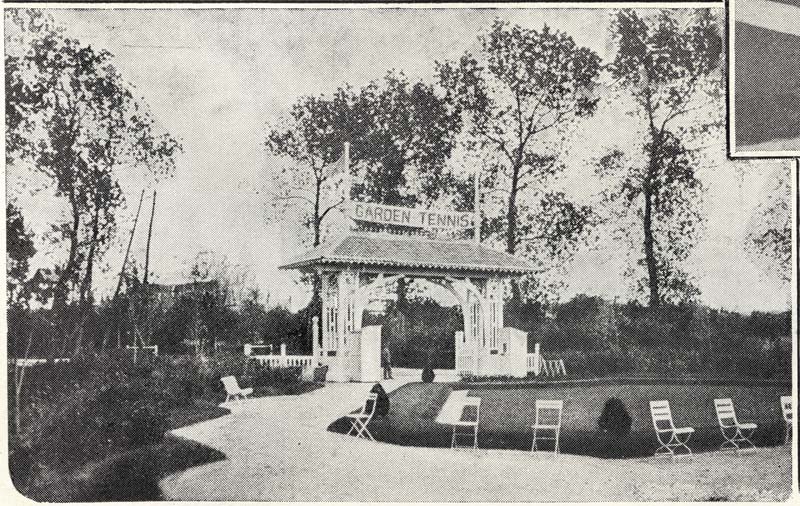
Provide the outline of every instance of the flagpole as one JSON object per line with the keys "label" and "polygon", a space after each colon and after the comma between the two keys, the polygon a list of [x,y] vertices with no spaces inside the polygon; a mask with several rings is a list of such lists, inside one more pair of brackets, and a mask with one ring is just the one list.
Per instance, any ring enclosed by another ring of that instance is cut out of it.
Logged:
{"label": "flagpole", "polygon": [[476,167],[474,178],[474,240],[476,244],[480,244],[480,230],[481,226],[480,203],[480,188],[479,177],[480,169]]}
{"label": "flagpole", "polygon": [[[348,209],[350,198],[351,200],[352,177],[350,170],[350,142],[344,142],[343,147],[343,153],[342,157],[343,163],[343,176],[346,182],[344,186],[343,196],[345,208]],[[350,222],[350,227],[351,231],[356,229],[356,225],[355,221],[351,219]]]}
{"label": "flagpole", "polygon": [[348,142],[344,142],[343,152],[344,164],[344,170],[345,170],[347,174],[349,174],[350,158],[350,143]]}

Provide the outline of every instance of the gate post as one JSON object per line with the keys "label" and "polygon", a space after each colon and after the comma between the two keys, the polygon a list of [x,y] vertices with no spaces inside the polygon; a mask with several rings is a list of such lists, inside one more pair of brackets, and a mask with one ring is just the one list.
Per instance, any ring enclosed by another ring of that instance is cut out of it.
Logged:
{"label": "gate post", "polygon": [[362,327],[360,334],[360,376],[357,380],[363,382],[377,382],[381,380],[381,337],[382,325],[372,325],[370,326]]}
{"label": "gate post", "polygon": [[316,367],[316,366],[320,361],[320,354],[319,331],[319,316],[312,316],[312,353],[313,357],[312,367]]}

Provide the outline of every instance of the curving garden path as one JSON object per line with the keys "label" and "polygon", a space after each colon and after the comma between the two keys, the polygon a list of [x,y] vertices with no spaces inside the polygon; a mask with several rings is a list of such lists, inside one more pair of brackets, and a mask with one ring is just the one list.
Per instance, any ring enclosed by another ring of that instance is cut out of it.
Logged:
{"label": "curving garden path", "polygon": [[[298,396],[263,397],[232,407],[232,414],[177,430],[176,434],[224,451],[228,459],[193,468],[167,477],[160,483],[166,500],[285,501],[423,501],[440,502],[463,501],[588,501],[701,500],[720,497],[735,500],[778,500],[787,498],[791,491],[791,455],[789,446],[763,449],[739,456],[714,452],[696,455],[693,459],[672,463],[664,459],[608,460],[573,455],[531,456],[525,452],[500,450],[459,451],[437,448],[404,447],[362,440],[326,431],[330,422],[357,407],[371,386],[367,384],[327,384],[324,388]],[[399,387],[409,378],[383,382],[386,391]]]}

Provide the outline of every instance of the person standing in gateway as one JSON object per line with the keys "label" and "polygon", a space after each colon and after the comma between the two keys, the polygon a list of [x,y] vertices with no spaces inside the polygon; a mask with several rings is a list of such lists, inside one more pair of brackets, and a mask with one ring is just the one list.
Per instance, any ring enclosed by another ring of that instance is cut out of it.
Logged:
{"label": "person standing in gateway", "polygon": [[392,375],[391,364],[391,357],[390,350],[387,344],[383,349],[381,356],[381,360],[383,369],[383,379],[393,379]]}

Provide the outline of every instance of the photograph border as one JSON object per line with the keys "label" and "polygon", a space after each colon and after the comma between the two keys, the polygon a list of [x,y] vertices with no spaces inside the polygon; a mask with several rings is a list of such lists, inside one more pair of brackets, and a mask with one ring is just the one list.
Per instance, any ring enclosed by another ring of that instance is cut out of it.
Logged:
{"label": "photograph border", "polygon": [[800,161],[800,148],[793,150],[777,150],[773,151],[755,150],[745,150],[737,148],[735,134],[736,113],[735,109],[735,27],[736,23],[735,14],[735,5],[738,0],[724,0],[726,20],[726,49],[728,70],[726,74],[727,78],[727,112],[728,156],[732,159],[789,159],[796,158]]}
{"label": "photograph border", "polygon": [[[644,0],[631,2],[619,1],[605,2],[597,0],[577,1],[488,2],[480,1],[410,3],[406,2],[317,2],[301,0],[297,2],[217,2],[211,1],[183,2],[179,0],[162,2],[133,2],[122,0],[112,0],[108,2],[70,2],[57,0],[53,2],[43,1],[2,3],[3,10],[20,8],[105,10],[109,9],[166,10],[263,9],[452,9],[592,9],[634,8],[651,9],[711,8],[723,9],[723,26],[727,32],[723,39],[723,51],[727,58],[727,71],[723,79],[727,90],[725,94],[726,136],[726,157],[733,160],[784,160],[792,165],[792,252],[793,256],[791,292],[792,308],[792,390],[795,403],[798,399],[798,371],[800,347],[798,343],[798,275],[800,271],[800,259],[798,255],[798,212],[800,208],[800,149],[789,151],[744,151],[735,147],[735,110],[733,98],[735,91],[735,0],[695,1],[672,1]],[[0,496],[13,504],[32,504],[31,500],[22,494],[12,485],[7,464],[0,480]],[[792,475],[791,496],[787,501],[798,498],[798,435],[800,431],[796,422],[792,426],[794,442],[791,449]],[[2,396],[0,422],[5,423],[5,430],[0,448],[8,458],[8,396]],[[8,338],[6,312],[0,320],[0,331]],[[0,380],[0,388],[7,388],[8,372],[7,366]],[[4,195],[8,196],[5,175],[0,183]],[[7,364],[7,345],[0,351],[0,355]],[[189,505],[202,502],[188,501]],[[122,505],[138,503],[119,502]],[[7,309],[4,296],[3,307]],[[615,504],[630,504],[630,501]],[[5,266],[5,255],[1,262]],[[5,150],[5,136],[2,141]],[[1,107],[5,111],[5,102]]]}

